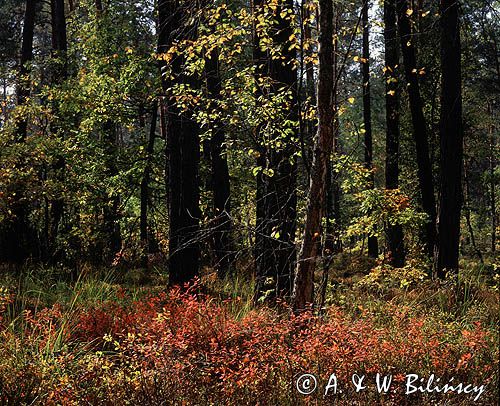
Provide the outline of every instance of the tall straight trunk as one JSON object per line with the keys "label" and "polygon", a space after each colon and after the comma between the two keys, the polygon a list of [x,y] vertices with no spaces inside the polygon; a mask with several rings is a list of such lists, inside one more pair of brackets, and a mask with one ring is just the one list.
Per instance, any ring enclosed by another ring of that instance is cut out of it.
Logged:
{"label": "tall straight trunk", "polygon": [[[397,67],[399,64],[399,56],[397,39],[396,15],[395,0],[384,0],[384,20],[385,26],[384,33],[385,55],[385,68],[386,90],[385,100],[386,106],[386,164],[385,171],[386,189],[391,190],[399,188],[399,142],[400,134],[399,109],[400,87],[398,83],[399,78],[397,72]],[[394,225],[388,224],[386,233],[387,237],[387,243],[390,254],[391,264],[395,267],[403,267],[405,260],[405,251],[402,226],[398,224]]]}
{"label": "tall straight trunk", "polygon": [[[362,0],[363,3],[361,12],[362,18],[363,41],[362,42],[362,54],[361,69],[362,77],[363,103],[364,139],[364,156],[366,169],[373,171],[373,149],[372,134],[371,111],[371,96],[370,85],[369,60],[370,56],[369,43],[369,18],[368,14],[369,4],[369,0]],[[368,255],[375,259],[378,255],[378,241],[376,236],[368,236]],[[372,171],[369,180],[369,188],[374,189],[374,175]]]}
{"label": "tall straight trunk", "polygon": [[[109,262],[113,260],[116,254],[120,251],[122,243],[121,230],[119,221],[120,217],[118,210],[120,205],[120,196],[116,194],[104,200],[103,205],[103,229],[106,239],[104,242],[104,248],[103,255],[105,262]],[[112,178],[118,174],[118,169],[116,162],[118,151],[118,128],[116,123],[111,120],[107,120],[103,126],[103,139],[105,147],[105,176]]]}
{"label": "tall straight trunk", "polygon": [[[497,221],[496,204],[496,192],[495,194],[496,186],[495,178],[494,174],[496,166],[496,159],[495,153],[496,149],[495,134],[495,128],[494,124],[490,124],[489,129],[489,146],[490,152],[489,156],[490,196],[491,228],[491,251],[493,254],[496,250],[497,237],[496,236]],[[488,113],[490,116],[491,121],[494,119],[492,101],[488,101]]]}
{"label": "tall straight trunk", "polygon": [[140,238],[142,251],[141,256],[141,265],[146,268],[148,264],[148,258],[147,256],[150,245],[148,227],[148,214],[149,192],[149,187],[151,172],[152,161],[156,136],[156,128],[158,113],[158,103],[156,99],[152,108],[150,130],[146,150],[146,160],[140,186]]}
{"label": "tall straight trunk", "polygon": [[64,76],[66,76],[66,61],[64,57],[66,55],[60,55],[67,51],[67,31],[66,27],[65,4],[64,0],[51,0],[51,19],[52,33],[51,37],[52,43],[52,52],[63,59],[62,64],[62,68],[58,71]]}
{"label": "tall straight trunk", "polygon": [[[254,256],[255,260],[256,276],[255,301],[260,300],[264,287],[264,283],[266,278],[261,265],[262,263],[261,258],[265,253],[265,245],[266,237],[265,232],[267,221],[266,217],[265,184],[265,175],[262,171],[258,171],[256,178],[256,215]],[[253,36],[253,61],[255,65],[255,73],[256,79],[269,73],[269,59],[266,53],[261,49],[260,42],[260,37],[257,31],[256,25],[254,17]],[[256,161],[257,167],[265,168],[267,160],[266,156],[267,150],[262,143],[262,135],[261,137],[262,126],[258,125],[254,132],[258,154]],[[260,13],[264,3],[263,0],[253,0],[252,5],[253,9],[252,11],[255,17]],[[263,95],[259,86],[255,93],[255,99]],[[275,290],[275,282],[274,285],[271,290]]]}
{"label": "tall straight trunk", "polygon": [[[11,205],[12,219],[6,222],[0,236],[0,258],[8,262],[21,263],[25,261],[33,251],[33,234],[28,220],[29,208],[27,203],[24,198],[26,192],[21,184],[16,184],[13,194],[14,198]],[[26,0],[26,5],[23,26],[21,52],[19,64],[18,81],[16,90],[17,102],[18,107],[26,104],[31,92],[31,82],[30,78],[31,70],[31,64],[33,57],[33,41],[37,0]],[[17,121],[16,126],[15,142],[22,143],[26,140],[28,119],[24,116]]]}
{"label": "tall straight trunk", "polygon": [[[335,11],[334,33],[333,50],[334,88],[333,100],[334,108],[334,123],[333,146],[333,151],[336,157],[337,156],[342,153],[341,148],[340,137],[339,92],[340,69],[339,64],[339,40],[338,38],[341,26],[342,10],[338,5]],[[341,231],[342,227],[341,214],[341,194],[340,175],[336,170],[332,174],[332,187],[333,209],[333,216],[335,223],[333,233],[334,238],[333,243],[333,252],[338,253],[342,251]]]}
{"label": "tall straight trunk", "polygon": [[[277,150],[271,147],[262,145],[259,161],[263,168],[271,169],[274,173],[271,177],[263,173],[259,175],[257,195],[257,227],[256,232],[259,236],[259,240],[256,246],[256,272],[257,276],[256,297],[261,297],[265,292],[270,293],[267,297],[272,300],[276,297],[287,297],[291,294],[293,267],[296,254],[294,241],[296,226],[296,164],[291,162],[294,152],[292,140],[294,136],[289,134],[284,142],[285,147],[281,150]],[[270,55],[261,55],[261,51],[257,49],[255,54],[258,64],[267,64],[269,76],[277,83],[270,91],[278,92],[283,86],[293,92],[289,110],[289,120],[297,120],[297,73],[292,64],[272,59]],[[293,33],[293,27],[289,19],[280,15],[283,10],[293,10],[293,0],[286,0],[280,6],[276,14],[277,23],[273,35],[274,43],[282,45],[282,53],[288,61],[294,60],[296,56],[296,51],[288,45],[289,38]],[[257,8],[261,4],[260,0],[254,4]],[[256,34],[256,49],[259,39]],[[257,137],[262,138],[260,132]]]}
{"label": "tall straight trunk", "polygon": [[417,167],[422,203],[422,208],[428,217],[428,221],[425,227],[425,237],[424,241],[427,254],[432,258],[434,251],[434,246],[436,238],[436,206],[433,183],[432,170],[432,165],[429,155],[429,147],[426,121],[423,110],[423,103],[421,98],[418,77],[419,73],[417,68],[416,51],[414,44],[415,39],[412,36],[409,7],[407,0],[396,0],[399,33],[403,58],[403,62],[411,115],[413,130],[413,136],[416,148]]}
{"label": "tall straight trunk", "polygon": [[[26,0],[26,4],[22,36],[22,42],[19,69],[19,79],[16,91],[17,103],[20,107],[25,104],[30,95],[31,83],[29,76],[31,72],[31,68],[30,64],[33,58],[33,42],[36,10],[37,4],[37,0]],[[27,133],[27,120],[24,116],[18,123],[17,128],[17,139],[19,142],[23,142]]]}
{"label": "tall straight trunk", "polygon": [[[474,231],[471,220],[471,210],[470,191],[470,187],[468,173],[467,163],[464,159],[463,165],[464,191],[463,197],[464,203],[464,214],[471,241],[472,248],[482,264],[484,263],[482,253],[478,248],[476,242]],[[464,144],[464,150],[467,150],[465,143]]]}
{"label": "tall straight trunk", "polygon": [[[64,0],[51,0],[51,21],[52,31],[51,35],[52,41],[52,56],[54,60],[54,65],[52,75],[52,83],[55,85],[62,83],[67,77],[67,35],[65,9],[65,5]],[[56,261],[60,258],[57,252],[57,238],[60,225],[64,210],[64,200],[59,197],[51,200],[50,205],[50,212],[49,251],[51,256],[50,261]],[[65,163],[64,157],[57,155],[53,169],[58,182],[63,183]],[[56,133],[61,131],[57,123],[51,123],[51,129]],[[58,116],[59,106],[55,102],[53,108],[56,116]],[[62,137],[62,134],[57,134]]]}
{"label": "tall straight trunk", "polygon": [[[211,169],[211,179],[210,184],[213,194],[214,224],[213,229],[214,247],[216,262],[216,267],[219,277],[224,277],[228,275],[230,266],[233,259],[233,250],[231,242],[231,228],[232,230],[230,195],[230,179],[227,158],[225,152],[225,133],[223,127],[223,123],[217,120],[213,125],[212,139],[209,142],[209,149]],[[207,88],[210,97],[218,100],[221,96],[221,80],[219,72],[218,52],[214,51],[209,59],[205,63]]]}
{"label": "tall straight trunk", "polygon": [[[199,125],[189,116],[189,112],[184,112],[176,104],[174,99],[168,94],[166,102],[169,174],[168,192],[169,206],[169,285],[180,285],[190,281],[199,274],[199,260],[200,256],[199,237],[199,220],[201,215],[199,205],[199,176],[198,172],[200,156]],[[166,52],[175,41],[193,40],[197,30],[195,25],[188,26],[190,18],[189,13],[190,9],[186,4],[180,5],[174,0],[159,0],[158,4],[159,20],[159,44],[158,49],[160,53]],[[162,83],[164,91],[168,93],[170,88],[173,84],[181,84],[193,87],[197,86],[197,82],[193,77],[186,74],[182,66],[182,56],[177,55],[170,65],[173,79],[163,79]]]}
{"label": "tall straight trunk", "polygon": [[[326,299],[330,267],[334,255],[342,251],[342,245],[340,233],[341,227],[340,198],[340,184],[338,172],[334,170],[330,157],[328,161],[326,184],[327,182],[326,199],[326,211],[325,215],[326,219],[325,240],[323,247],[323,270],[320,288],[319,308],[322,313]],[[334,83],[337,83],[334,87],[333,92],[334,123],[333,138],[333,145],[332,149],[335,157],[340,153],[340,131],[338,94],[338,76],[339,72],[338,55],[338,38],[341,15],[341,11],[339,7],[335,8],[334,29],[333,54],[333,61]]]}
{"label": "tall straight trunk", "polygon": [[441,16],[441,67],[442,73],[441,96],[440,135],[440,199],[438,229],[437,260],[437,276],[444,279],[447,271],[458,272],[460,223],[462,199],[463,134],[462,117],[461,74],[461,54],[460,31],[459,2],[455,0],[441,0],[440,6]]}
{"label": "tall straight trunk", "polygon": [[[303,142],[302,151],[303,159],[306,169],[308,177],[310,175],[311,157],[310,151],[312,150],[312,144],[314,141],[314,136],[317,130],[316,128],[316,124],[309,119],[305,129],[307,140]],[[305,63],[306,79],[306,89],[305,96],[310,99],[312,103],[316,101],[316,93],[314,73],[314,63],[310,59]],[[304,42],[310,42],[312,37],[312,29],[310,20],[311,10],[303,2],[302,6],[303,12],[303,19],[307,21],[304,27]],[[301,51],[303,59],[305,56],[305,51],[303,48]]]}
{"label": "tall straight trunk", "polygon": [[301,311],[306,309],[307,305],[313,303],[314,295],[314,274],[321,233],[321,223],[325,208],[326,182],[328,162],[333,147],[334,121],[333,90],[334,86],[333,57],[333,44],[332,40],[334,27],[333,1],[329,0],[319,0],[319,69],[317,94],[318,130],[314,148],[307,205],[304,234],[297,265],[292,299],[293,311]]}

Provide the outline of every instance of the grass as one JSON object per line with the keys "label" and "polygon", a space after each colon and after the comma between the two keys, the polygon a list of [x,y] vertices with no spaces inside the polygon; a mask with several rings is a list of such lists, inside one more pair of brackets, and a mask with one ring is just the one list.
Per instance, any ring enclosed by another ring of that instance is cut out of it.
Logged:
{"label": "grass", "polygon": [[[313,371],[322,377],[333,368],[374,373],[376,368],[403,373],[417,370],[428,375],[432,371],[470,381],[488,380],[488,392],[478,404],[495,404],[495,393],[498,389],[498,330],[500,315],[498,278],[493,264],[463,260],[459,276],[442,282],[423,277],[415,265],[401,270],[386,269],[383,264],[370,273],[365,272],[366,260],[347,272],[342,263],[356,263],[343,257],[332,272],[327,292],[327,313],[313,320],[292,321],[288,313],[265,307],[253,308],[253,280],[243,274],[220,281],[212,270],[206,268],[200,281],[204,295],[184,296],[180,292],[167,294],[166,277],[158,267],[145,277],[143,270],[86,270],[73,282],[67,270],[45,268],[27,269],[18,274],[4,272],[0,284],[0,404],[113,404],[111,398],[123,404],[172,404],[311,404],[330,404],[332,400],[315,396],[303,397],[293,391],[293,377],[301,371]],[[358,397],[360,404],[422,404],[449,401],[438,397],[388,397],[380,399],[371,393]],[[457,396],[449,404],[466,405],[471,399]],[[351,404],[348,398],[339,398],[339,404]]]}

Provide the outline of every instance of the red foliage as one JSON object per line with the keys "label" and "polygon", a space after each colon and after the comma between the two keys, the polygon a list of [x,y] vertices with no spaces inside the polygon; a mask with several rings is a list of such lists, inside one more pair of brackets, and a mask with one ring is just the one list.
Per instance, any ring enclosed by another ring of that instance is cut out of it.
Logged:
{"label": "red foliage", "polygon": [[[491,349],[494,338],[478,323],[469,329],[451,330],[431,323],[423,317],[410,317],[405,307],[388,306],[390,322],[381,325],[374,317],[364,313],[357,320],[334,307],[324,319],[306,314],[297,317],[278,313],[266,309],[254,310],[241,319],[236,318],[225,305],[198,293],[174,290],[125,304],[108,302],[94,308],[77,311],[68,326],[66,342],[92,344],[92,350],[76,360],[71,353],[63,354],[58,362],[58,371],[64,375],[57,384],[45,382],[47,404],[79,402],[94,404],[109,404],[109,398],[120,403],[125,399],[135,404],[159,402],[166,399],[176,404],[301,404],[305,399],[292,390],[294,378],[305,372],[316,374],[323,383],[334,372],[345,386],[353,373],[372,375],[378,373],[391,374],[400,382],[406,373],[414,372],[426,377],[433,373],[444,378],[452,376],[486,383],[494,381],[493,365],[498,357]],[[25,338],[61,324],[63,315],[57,306],[40,312],[35,316],[26,313],[27,328]],[[402,400],[397,393],[392,395],[396,403]]]}

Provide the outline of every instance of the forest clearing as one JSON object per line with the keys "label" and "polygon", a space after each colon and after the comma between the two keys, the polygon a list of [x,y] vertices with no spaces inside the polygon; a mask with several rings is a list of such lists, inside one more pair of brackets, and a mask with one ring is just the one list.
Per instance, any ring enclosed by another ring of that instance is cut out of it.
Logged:
{"label": "forest clearing", "polygon": [[0,405],[420,405],[499,405],[500,298],[499,217],[500,2],[493,0],[236,0],[2,0],[0,11]]}

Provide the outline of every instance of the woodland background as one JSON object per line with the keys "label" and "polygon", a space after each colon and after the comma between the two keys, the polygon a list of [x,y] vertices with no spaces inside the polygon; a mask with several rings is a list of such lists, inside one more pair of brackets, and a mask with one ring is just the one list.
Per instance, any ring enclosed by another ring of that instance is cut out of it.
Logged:
{"label": "woodland background", "polygon": [[[411,0],[302,0],[207,1],[185,0],[4,0],[0,6],[0,78],[2,89],[0,124],[0,323],[0,403],[6,404],[289,404],[334,401],[320,396],[301,397],[293,388],[294,377],[305,371],[328,377],[335,369],[345,381],[352,372],[391,372],[400,379],[406,372],[434,373],[488,384],[483,404],[493,404],[498,387],[499,179],[498,113],[500,102],[499,1]],[[389,404],[429,402],[427,394],[406,398],[398,391],[387,397],[366,393],[360,402]],[[448,404],[468,404],[469,398],[456,395]]]}

